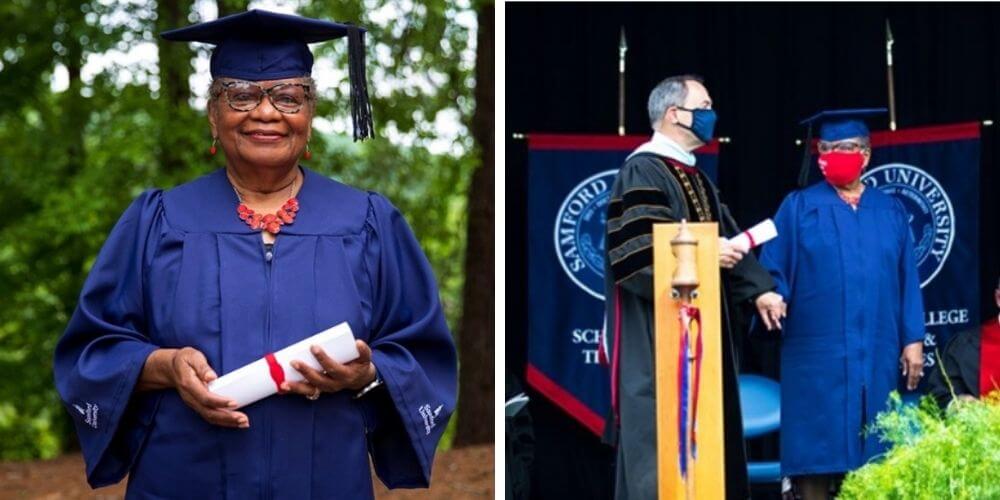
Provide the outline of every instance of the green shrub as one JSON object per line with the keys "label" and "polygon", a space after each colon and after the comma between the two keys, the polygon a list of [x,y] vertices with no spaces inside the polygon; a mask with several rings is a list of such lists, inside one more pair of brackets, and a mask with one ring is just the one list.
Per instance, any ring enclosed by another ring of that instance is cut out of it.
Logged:
{"label": "green shrub", "polygon": [[883,440],[892,444],[890,450],[879,459],[849,474],[842,485],[840,499],[968,499],[972,500],[1000,498],[1000,392],[994,392],[984,401],[956,402],[945,411],[940,410],[931,396],[925,396],[917,406],[903,404],[895,391],[890,398],[890,410],[879,415],[868,432],[878,432]]}

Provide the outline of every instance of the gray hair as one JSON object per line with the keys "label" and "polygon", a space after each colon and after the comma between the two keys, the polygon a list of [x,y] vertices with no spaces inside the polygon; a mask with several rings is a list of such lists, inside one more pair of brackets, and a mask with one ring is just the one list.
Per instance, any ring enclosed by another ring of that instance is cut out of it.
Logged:
{"label": "gray hair", "polygon": [[659,129],[661,119],[668,108],[672,106],[682,106],[688,95],[687,82],[692,80],[703,84],[703,78],[697,75],[689,74],[672,76],[665,79],[658,84],[650,93],[647,106],[651,125],[654,130]]}

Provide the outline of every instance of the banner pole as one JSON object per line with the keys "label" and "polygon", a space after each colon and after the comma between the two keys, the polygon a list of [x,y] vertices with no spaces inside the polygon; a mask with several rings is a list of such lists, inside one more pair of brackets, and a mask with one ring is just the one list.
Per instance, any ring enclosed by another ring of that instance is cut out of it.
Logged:
{"label": "banner pole", "polygon": [[892,48],[894,41],[891,31],[889,20],[887,18],[885,23],[886,31],[886,46],[887,68],[887,78],[890,122],[889,125],[891,131],[896,131],[896,111],[894,87],[893,60]]}
{"label": "banner pole", "polygon": [[618,50],[619,54],[618,75],[619,90],[618,95],[618,136],[625,136],[625,56],[628,48],[626,41],[624,26],[621,26],[620,39]]}

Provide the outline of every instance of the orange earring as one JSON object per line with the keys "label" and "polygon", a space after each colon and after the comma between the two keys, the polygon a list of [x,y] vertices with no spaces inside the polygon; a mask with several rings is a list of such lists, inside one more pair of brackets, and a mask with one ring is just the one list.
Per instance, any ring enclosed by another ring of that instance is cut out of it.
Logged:
{"label": "orange earring", "polygon": [[216,143],[217,145],[217,138],[213,138],[212,144],[209,149],[209,153],[214,156],[217,152]]}
{"label": "orange earring", "polygon": [[306,149],[304,154],[304,158],[307,160],[309,160],[312,158],[312,154],[309,148],[309,145],[307,141]]}

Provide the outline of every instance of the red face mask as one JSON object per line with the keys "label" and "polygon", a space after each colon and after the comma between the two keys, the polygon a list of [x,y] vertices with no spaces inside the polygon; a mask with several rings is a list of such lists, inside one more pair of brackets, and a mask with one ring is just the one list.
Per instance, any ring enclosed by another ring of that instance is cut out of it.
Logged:
{"label": "red face mask", "polygon": [[859,178],[864,161],[864,155],[860,152],[851,153],[834,151],[832,152],[824,153],[819,156],[818,162],[822,172],[827,181],[836,186],[843,186],[851,183]]}

